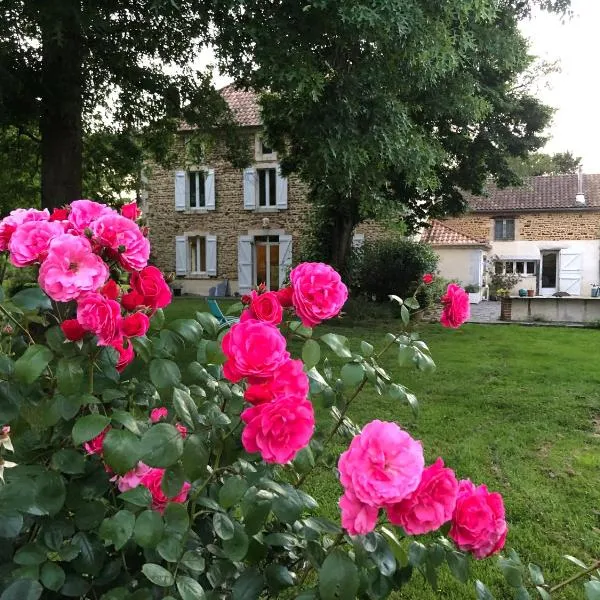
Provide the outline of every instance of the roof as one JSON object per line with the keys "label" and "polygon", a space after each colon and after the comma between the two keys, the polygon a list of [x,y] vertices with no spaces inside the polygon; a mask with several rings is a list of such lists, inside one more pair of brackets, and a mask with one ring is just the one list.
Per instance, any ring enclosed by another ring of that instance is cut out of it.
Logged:
{"label": "roof", "polygon": [[491,182],[487,185],[486,196],[467,196],[470,210],[474,212],[513,212],[535,210],[533,211],[576,209],[582,210],[589,209],[600,209],[600,174],[583,174],[583,189],[586,202],[582,205],[575,200],[578,189],[578,174],[565,174],[563,175],[544,175],[525,178],[522,186],[499,189]]}
{"label": "roof", "polygon": [[479,240],[459,232],[437,220],[432,220],[431,227],[424,230],[421,236],[421,241],[434,245],[443,246],[488,246],[486,240]]}

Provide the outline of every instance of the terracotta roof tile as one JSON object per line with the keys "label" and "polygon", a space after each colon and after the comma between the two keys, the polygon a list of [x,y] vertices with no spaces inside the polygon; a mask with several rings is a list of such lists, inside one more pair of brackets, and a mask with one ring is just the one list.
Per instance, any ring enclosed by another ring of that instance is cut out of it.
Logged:
{"label": "terracotta roof tile", "polygon": [[543,210],[600,208],[600,174],[583,174],[583,189],[586,202],[582,205],[575,200],[578,189],[578,174],[567,174],[565,175],[550,175],[525,178],[522,186],[499,189],[492,183],[487,184],[486,196],[467,196],[470,210],[474,212],[514,212],[528,210]]}
{"label": "terracotta roof tile", "polygon": [[487,242],[466,235],[457,231],[437,220],[433,220],[430,228],[424,230],[421,236],[421,241],[434,245],[447,246],[487,246]]}
{"label": "terracotta roof tile", "polygon": [[262,122],[261,120],[260,109],[257,96],[255,92],[248,90],[243,90],[236,88],[234,84],[230,84],[219,91],[229,106],[240,126],[260,126]]}

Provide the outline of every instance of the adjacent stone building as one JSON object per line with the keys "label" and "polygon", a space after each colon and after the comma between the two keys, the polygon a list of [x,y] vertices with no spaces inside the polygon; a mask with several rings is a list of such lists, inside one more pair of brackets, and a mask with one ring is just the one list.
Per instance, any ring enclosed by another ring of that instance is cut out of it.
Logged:
{"label": "adjacent stone building", "polygon": [[[487,246],[487,257],[498,256],[493,267],[498,273],[519,273],[523,279],[512,292],[520,288],[534,290],[536,295],[550,296],[558,292],[565,292],[571,295],[591,296],[592,285],[600,283],[600,174],[580,174],[530,177],[519,187],[500,189],[490,184],[486,196],[469,198],[469,211],[466,215],[442,221],[444,225],[478,243]],[[463,281],[464,284],[480,284],[473,275],[473,280]],[[425,233],[424,238],[435,244],[435,239]],[[439,248],[438,253],[442,256],[446,250]],[[470,260],[465,254],[464,261]]]}
{"label": "adjacent stone building", "polygon": [[[311,208],[306,199],[306,186],[295,177],[281,177],[277,154],[262,141],[260,112],[255,94],[228,86],[220,91],[247,137],[253,159],[252,164],[243,170],[233,167],[225,158],[224,149],[217,146],[203,164],[185,165],[171,171],[154,164],[150,170],[144,208],[150,230],[155,265],[166,271],[175,271],[185,293],[208,295],[216,285],[226,280],[229,294],[246,293],[260,283],[265,283],[269,289],[278,289],[285,280],[305,229]],[[362,244],[365,238],[381,236],[383,227],[373,224],[356,229],[355,244]],[[183,128],[179,133],[176,142],[184,157],[183,149],[190,134]]]}

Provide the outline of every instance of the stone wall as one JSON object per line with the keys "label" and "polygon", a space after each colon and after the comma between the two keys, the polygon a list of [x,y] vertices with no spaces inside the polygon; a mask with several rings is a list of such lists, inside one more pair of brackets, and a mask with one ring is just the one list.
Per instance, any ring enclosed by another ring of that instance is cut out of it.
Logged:
{"label": "stone wall", "polygon": [[[600,212],[583,209],[559,212],[545,212],[516,214],[515,240],[533,241],[580,240],[589,240],[600,239]],[[448,218],[444,222],[454,229],[477,239],[493,240],[493,227],[494,215],[471,213],[460,217]],[[500,215],[510,217],[510,214]]]}

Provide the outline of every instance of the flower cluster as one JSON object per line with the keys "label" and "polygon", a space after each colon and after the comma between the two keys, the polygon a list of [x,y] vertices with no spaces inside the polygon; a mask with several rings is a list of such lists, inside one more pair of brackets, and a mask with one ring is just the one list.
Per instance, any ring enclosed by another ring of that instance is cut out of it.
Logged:
{"label": "flower cluster", "polygon": [[[62,322],[61,327],[68,341],[79,341],[87,334],[96,335],[99,346],[112,346],[118,353],[117,369],[121,371],[135,357],[129,338],[145,335],[149,327],[149,314],[167,305],[171,299],[171,292],[160,271],[154,267],[147,265],[151,247],[145,233],[135,221],[141,215],[135,203],[125,205],[120,213],[105,205],[88,200],[76,200],[65,208],[57,209],[51,214],[46,210],[16,209],[0,222],[0,251],[8,250],[11,263],[18,268],[39,264],[39,285],[51,299],[58,302],[76,301],[76,317]],[[127,291],[110,274],[123,271],[129,275]]]}
{"label": "flower cluster", "polygon": [[246,426],[242,434],[242,442],[248,452],[259,452],[266,462],[283,464],[293,459],[297,453],[309,443],[314,430],[314,408],[308,399],[309,383],[301,361],[291,359],[286,347],[286,340],[277,327],[283,321],[284,310],[292,308],[305,326],[311,327],[338,314],[346,300],[348,293],[337,272],[329,266],[321,263],[303,263],[292,270],[290,275],[291,285],[276,292],[267,291],[262,287],[241,299],[246,306],[239,321],[222,339],[222,348],[227,360],[224,366],[224,376],[234,383],[246,378],[248,384],[244,398],[252,405],[241,413],[241,417]]}
{"label": "flower cluster", "polygon": [[504,545],[507,532],[502,496],[497,493],[489,493],[485,485],[476,487],[468,480],[458,481],[453,471],[445,467],[441,458],[425,469],[421,443],[393,423],[375,420],[365,426],[360,434],[354,437],[348,449],[340,457],[338,465],[340,480],[345,490],[339,502],[343,527],[352,535],[363,535],[375,529],[380,509],[384,509],[390,522],[401,527],[409,535],[418,535],[433,532],[451,520],[450,536],[461,550],[470,551],[478,560],[499,551]]}

